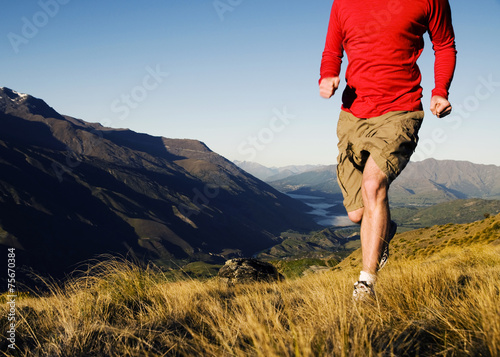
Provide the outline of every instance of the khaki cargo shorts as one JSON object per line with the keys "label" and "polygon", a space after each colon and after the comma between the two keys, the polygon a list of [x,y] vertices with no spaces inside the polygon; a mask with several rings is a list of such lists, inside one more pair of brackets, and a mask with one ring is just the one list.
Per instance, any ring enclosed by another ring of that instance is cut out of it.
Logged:
{"label": "khaki cargo shorts", "polygon": [[361,191],[362,176],[364,167],[370,155],[378,166],[387,176],[390,183],[398,176],[407,164],[416,147],[418,140],[418,134],[424,115],[424,111],[393,111],[380,116],[367,119],[360,119],[342,109],[338,122],[337,129],[339,155],[337,159],[337,178],[344,197],[344,205],[348,212],[364,207]]}

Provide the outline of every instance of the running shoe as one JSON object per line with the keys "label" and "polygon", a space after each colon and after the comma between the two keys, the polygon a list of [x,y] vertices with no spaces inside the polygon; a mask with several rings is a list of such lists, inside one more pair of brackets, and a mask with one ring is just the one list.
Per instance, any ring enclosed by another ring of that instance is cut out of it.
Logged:
{"label": "running shoe", "polygon": [[367,302],[371,301],[375,299],[375,293],[373,288],[373,284],[369,283],[365,281],[358,281],[354,284],[353,297],[354,301],[359,302]]}

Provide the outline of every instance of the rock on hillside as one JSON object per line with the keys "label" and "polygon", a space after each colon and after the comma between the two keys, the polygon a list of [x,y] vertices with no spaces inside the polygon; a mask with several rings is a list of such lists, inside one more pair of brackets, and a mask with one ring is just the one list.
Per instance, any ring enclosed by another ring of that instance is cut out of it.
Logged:
{"label": "rock on hillside", "polygon": [[239,284],[244,283],[259,282],[266,281],[264,282],[280,281],[285,279],[272,264],[255,259],[247,258],[235,258],[227,261],[223,267],[218,271],[218,277],[229,285]]}

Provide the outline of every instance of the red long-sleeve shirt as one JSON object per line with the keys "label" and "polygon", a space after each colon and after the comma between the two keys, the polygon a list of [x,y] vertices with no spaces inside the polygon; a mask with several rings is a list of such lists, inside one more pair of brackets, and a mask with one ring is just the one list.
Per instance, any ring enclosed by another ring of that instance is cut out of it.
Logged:
{"label": "red long-sleeve shirt", "polygon": [[423,34],[428,31],[435,51],[435,63],[434,67],[435,87],[431,94],[448,98],[448,92],[455,68],[456,56],[454,33],[451,18],[451,12],[448,0],[334,0],[331,13],[325,48],[321,64],[320,79],[339,76],[344,49],[348,58],[346,77],[347,85],[342,97],[342,108],[359,118],[368,118],[378,116],[390,111],[401,110],[413,111],[422,109],[421,99],[422,95],[421,74],[416,62],[424,47]]}

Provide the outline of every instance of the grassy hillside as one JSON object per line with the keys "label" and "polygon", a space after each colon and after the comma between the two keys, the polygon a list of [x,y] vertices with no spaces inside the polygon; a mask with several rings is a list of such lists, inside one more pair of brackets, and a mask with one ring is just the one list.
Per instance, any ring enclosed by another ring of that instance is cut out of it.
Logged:
{"label": "grassy hillside", "polygon": [[[83,277],[70,279],[64,286],[51,286],[51,292],[41,296],[21,295],[16,302],[18,321],[16,329],[17,355],[84,356],[385,356],[498,356],[500,352],[500,294],[500,214],[472,224],[437,226],[396,235],[392,249],[392,257],[388,265],[380,274],[375,305],[355,305],[351,300],[352,284],[359,270],[358,252],[341,262],[336,269],[278,283],[252,284],[230,288],[213,279],[203,282],[197,280],[171,281],[160,271],[152,267],[139,267],[134,264],[113,260],[95,265]],[[3,312],[0,325],[1,342],[0,349],[6,356],[7,314]],[[3,296],[2,306],[7,307]]]}
{"label": "grassy hillside", "polygon": [[[390,246],[391,260],[403,260],[421,258],[432,259],[434,254],[449,248],[460,249],[466,251],[470,246],[479,245],[491,245],[500,244],[500,214],[482,220],[467,224],[455,224],[437,225],[430,227],[397,234],[393,239]],[[346,259],[341,262],[335,269],[341,269],[347,266],[356,267],[361,264],[361,252],[359,249],[354,252]]]}

